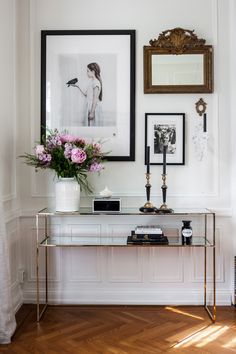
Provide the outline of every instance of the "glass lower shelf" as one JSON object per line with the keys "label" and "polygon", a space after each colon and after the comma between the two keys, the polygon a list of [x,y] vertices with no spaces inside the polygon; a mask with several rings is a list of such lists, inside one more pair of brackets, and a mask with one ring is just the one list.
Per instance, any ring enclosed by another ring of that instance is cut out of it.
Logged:
{"label": "glass lower shelf", "polygon": [[45,238],[41,243],[40,241],[39,246],[46,247],[214,247],[214,244],[210,243],[205,237],[193,237],[191,245],[182,245],[182,240],[178,237],[172,237],[168,236],[168,244],[154,244],[150,243],[140,244],[127,244],[127,237],[72,237],[66,236],[64,237],[51,237]]}

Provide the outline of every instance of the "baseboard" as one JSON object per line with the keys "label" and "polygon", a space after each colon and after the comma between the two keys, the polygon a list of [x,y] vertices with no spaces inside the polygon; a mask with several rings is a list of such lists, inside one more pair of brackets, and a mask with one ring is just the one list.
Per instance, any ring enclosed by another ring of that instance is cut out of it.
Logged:
{"label": "baseboard", "polygon": [[[88,291],[67,291],[63,290],[57,291],[50,290],[48,293],[49,302],[53,304],[78,304],[111,305],[202,305],[204,300],[203,291],[195,290],[178,290],[174,289],[162,290],[151,290],[143,291],[134,290],[130,291],[114,290],[90,290]],[[231,294],[230,290],[221,290],[217,292],[216,299],[217,305],[228,306],[232,304]],[[24,303],[35,303],[36,295],[34,291],[28,290],[24,292]],[[212,301],[212,294],[209,293],[207,300],[210,304]],[[43,290],[40,294],[40,298],[42,302],[45,297]]]}

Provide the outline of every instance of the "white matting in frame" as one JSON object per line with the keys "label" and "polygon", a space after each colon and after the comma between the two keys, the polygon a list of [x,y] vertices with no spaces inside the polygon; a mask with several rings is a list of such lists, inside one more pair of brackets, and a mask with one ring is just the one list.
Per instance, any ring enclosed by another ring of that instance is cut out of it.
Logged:
{"label": "white matting in frame", "polygon": [[145,152],[147,146],[150,146],[150,164],[157,165],[161,165],[163,162],[163,146],[164,140],[167,144],[166,164],[172,165],[185,165],[185,113],[145,113]]}
{"label": "white matting in frame", "polygon": [[[60,131],[66,130],[71,134],[76,135],[91,141],[103,140],[103,151],[111,151],[106,159],[115,161],[134,160],[135,124],[135,30],[79,30],[77,31],[42,31],[41,41],[42,49],[42,67],[41,90],[42,94],[41,105],[41,134],[45,134],[45,128],[53,129],[57,128]],[[99,114],[96,113],[95,119],[88,120],[88,93],[91,80],[88,76],[87,69],[89,63],[97,63],[100,69],[100,75],[99,79],[102,90],[102,95],[99,99]],[[70,81],[76,80],[74,85],[67,85]]]}

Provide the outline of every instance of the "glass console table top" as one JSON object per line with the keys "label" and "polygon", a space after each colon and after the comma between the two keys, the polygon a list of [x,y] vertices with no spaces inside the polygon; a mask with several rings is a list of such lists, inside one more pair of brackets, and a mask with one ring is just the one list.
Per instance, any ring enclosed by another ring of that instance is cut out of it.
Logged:
{"label": "glass console table top", "polygon": [[[80,236],[74,237],[61,235],[57,236],[51,235],[47,235],[43,241],[39,242],[39,246],[50,247],[88,247],[92,246],[103,247],[172,247],[212,247],[213,243],[211,242],[200,233],[200,234],[194,236],[191,245],[182,245],[182,238],[175,235],[167,235],[169,243],[167,244],[153,244],[149,243],[141,244],[127,244],[127,236],[105,236],[101,235],[97,236]],[[125,216],[150,216],[154,217],[173,216],[208,216],[213,217],[215,213],[208,209],[185,209],[175,209],[173,213],[142,213],[136,208],[124,208],[119,212],[104,212],[100,213],[92,211],[92,208],[80,208],[80,212],[56,212],[55,210],[48,208],[44,208],[37,213],[37,217],[58,216],[69,216],[67,217],[75,216],[79,217],[80,216]]]}
{"label": "glass console table top", "polygon": [[161,216],[184,215],[212,215],[215,213],[210,210],[206,208],[199,208],[194,209],[194,208],[187,209],[177,208],[171,213],[143,213],[139,211],[139,208],[122,208],[121,212],[94,212],[93,213],[92,208],[87,207],[87,208],[83,207],[77,212],[58,212],[54,210],[51,208],[45,208],[41,210],[37,213],[37,215],[46,216],[46,215],[53,216],[53,215],[58,216],[62,215],[66,216],[77,216],[82,215],[80,216],[93,215],[107,215],[105,216],[112,215],[135,215],[152,216],[156,215],[157,216]]}

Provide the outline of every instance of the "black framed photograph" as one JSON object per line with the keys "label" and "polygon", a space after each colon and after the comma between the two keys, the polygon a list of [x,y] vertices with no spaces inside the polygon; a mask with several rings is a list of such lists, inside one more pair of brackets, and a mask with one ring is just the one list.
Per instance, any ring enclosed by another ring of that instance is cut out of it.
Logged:
{"label": "black framed photograph", "polygon": [[[185,113],[145,113],[145,151],[147,150],[147,146],[150,146],[150,164],[155,165],[163,165],[163,148],[164,144],[167,146],[166,151],[166,163],[169,165],[185,165]],[[145,153],[145,164],[147,164],[147,158]]]}
{"label": "black framed photograph", "polygon": [[41,32],[41,139],[46,133],[47,129],[51,130],[56,129],[75,135],[90,141],[102,141],[104,153],[109,151],[106,159],[112,161],[135,161],[135,30],[50,30]]}

